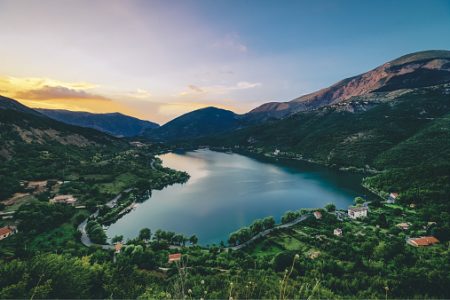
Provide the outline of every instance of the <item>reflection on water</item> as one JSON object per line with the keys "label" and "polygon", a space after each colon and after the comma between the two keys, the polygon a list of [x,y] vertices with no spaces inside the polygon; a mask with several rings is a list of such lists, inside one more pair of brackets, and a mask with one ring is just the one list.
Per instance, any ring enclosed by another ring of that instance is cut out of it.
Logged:
{"label": "reflection on water", "polygon": [[201,244],[219,243],[221,240],[226,241],[229,233],[243,226],[247,226],[255,219],[272,215],[278,220],[285,211],[306,208],[322,207],[329,202],[335,203],[337,207],[343,208],[350,204],[355,196],[366,193],[359,185],[361,176],[353,174],[340,172],[301,162],[292,162],[277,164],[260,161],[241,155],[215,152],[208,150],[198,150],[181,154],[171,153],[160,155],[164,166],[179,170],[186,171],[192,176],[186,184],[176,184],[159,191],[153,191],[151,198],[143,203],[135,210],[124,216],[109,228],[107,232],[108,236],[123,235],[127,238],[135,237],[141,228],[147,227],[154,231],[160,229],[173,231],[187,235],[196,234],[199,238]]}

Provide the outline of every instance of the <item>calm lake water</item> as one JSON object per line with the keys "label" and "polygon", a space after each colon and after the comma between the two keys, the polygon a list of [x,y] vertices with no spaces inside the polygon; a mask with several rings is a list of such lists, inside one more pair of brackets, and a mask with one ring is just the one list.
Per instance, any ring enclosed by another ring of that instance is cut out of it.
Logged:
{"label": "calm lake water", "polygon": [[232,154],[203,150],[198,150],[180,154],[170,153],[160,156],[164,166],[179,170],[187,171],[191,177],[187,183],[172,185],[160,191],[153,191],[151,197],[131,212],[120,219],[107,230],[108,236],[122,235],[126,238],[134,238],[142,228],[147,227],[153,231],[161,229],[189,235],[196,234],[199,239],[199,243],[205,245],[227,240],[229,234],[243,226],[248,226],[256,219],[273,215],[278,222],[285,211],[303,208],[313,208],[322,207],[331,201],[339,208],[344,208],[351,204],[354,197],[369,193],[360,186],[361,175],[341,172],[298,161],[268,162],[237,154]]}

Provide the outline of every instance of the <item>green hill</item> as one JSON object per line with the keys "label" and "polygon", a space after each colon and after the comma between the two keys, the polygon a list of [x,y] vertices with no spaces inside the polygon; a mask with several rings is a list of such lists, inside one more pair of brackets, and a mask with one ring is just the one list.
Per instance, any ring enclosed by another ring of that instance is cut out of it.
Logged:
{"label": "green hill", "polygon": [[[450,158],[450,123],[449,119],[450,109],[450,101],[449,88],[444,85],[436,87],[417,89],[401,93],[377,93],[372,102],[356,97],[345,102],[308,112],[302,112],[285,119],[243,129],[215,138],[204,139],[198,142],[203,144],[235,146],[254,152],[271,153],[277,148],[288,156],[299,156],[304,159],[335,167],[346,168],[358,168],[369,172],[376,170],[382,173],[366,181],[372,188],[386,192],[399,189],[405,195],[418,186],[423,186],[423,198],[427,189],[430,195],[427,199],[437,201],[436,196],[443,201],[447,202],[450,192],[449,182]],[[390,173],[405,171],[405,176],[391,178]],[[373,104],[376,99],[379,104]],[[437,183],[430,186],[430,182]]]}

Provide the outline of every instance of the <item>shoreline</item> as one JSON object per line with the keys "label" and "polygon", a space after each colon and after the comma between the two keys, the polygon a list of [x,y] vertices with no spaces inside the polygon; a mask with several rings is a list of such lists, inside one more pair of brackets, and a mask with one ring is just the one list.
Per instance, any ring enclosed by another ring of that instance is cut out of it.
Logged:
{"label": "shoreline", "polygon": [[[198,148],[180,149],[168,150],[160,152],[157,157],[165,154],[174,152],[175,153],[179,152],[183,153],[191,151],[207,150],[224,153],[230,153],[230,152],[256,159],[265,161],[274,164],[278,164],[282,161],[300,161],[309,164],[313,164],[323,168],[341,172],[348,172],[358,174],[361,172],[352,172],[352,170],[343,170],[331,167],[317,162],[313,162],[302,159],[283,156],[279,157],[271,155],[272,156],[261,154],[256,153],[249,151],[234,151],[230,149],[223,149],[200,147],[196,147]],[[379,194],[376,193],[362,184],[363,177],[358,184],[363,190],[370,192],[371,196],[378,198],[381,198]],[[240,245],[232,246],[230,245],[224,248],[237,249],[241,249]],[[212,245],[206,244],[200,247],[208,248]],[[115,221],[116,221],[126,214],[126,213],[120,215]],[[306,209],[301,207],[297,210]],[[232,232],[229,232],[228,235],[232,234]],[[282,223],[277,226],[283,225]]]}

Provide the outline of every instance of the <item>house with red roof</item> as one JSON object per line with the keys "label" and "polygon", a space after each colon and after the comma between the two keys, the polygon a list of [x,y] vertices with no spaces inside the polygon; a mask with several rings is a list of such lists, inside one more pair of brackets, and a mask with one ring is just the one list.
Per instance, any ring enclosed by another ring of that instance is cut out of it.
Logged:
{"label": "house with red roof", "polygon": [[16,228],[13,226],[5,226],[0,228],[0,240],[2,240],[16,233]]}
{"label": "house with red roof", "polygon": [[181,260],[181,253],[176,253],[174,254],[169,254],[168,261],[169,263],[179,261]]}
{"label": "house with red roof", "polygon": [[320,211],[314,211],[314,213],[313,214],[316,219],[321,219],[322,217],[322,215]]}
{"label": "house with red roof", "polygon": [[408,244],[415,247],[421,247],[433,245],[440,242],[439,241],[439,240],[433,236],[422,236],[424,237],[414,238],[409,238],[407,241]]}

